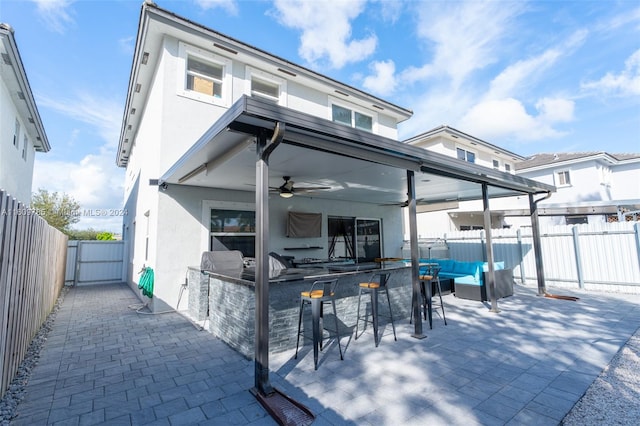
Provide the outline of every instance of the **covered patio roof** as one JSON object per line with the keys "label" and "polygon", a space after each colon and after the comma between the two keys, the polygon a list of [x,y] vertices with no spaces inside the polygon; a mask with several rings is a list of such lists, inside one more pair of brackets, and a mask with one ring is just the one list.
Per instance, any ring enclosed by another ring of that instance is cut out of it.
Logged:
{"label": "covered patio roof", "polygon": [[277,187],[283,184],[282,176],[291,176],[297,187],[322,186],[332,188],[304,195],[319,198],[381,204],[399,205],[407,201],[407,169],[416,172],[415,187],[417,205],[433,205],[455,201],[482,199],[482,184],[488,184],[489,198],[555,192],[555,187],[453,158],[287,108],[259,98],[243,96],[179,159],[159,179],[159,184],[179,184],[244,191],[255,191],[256,135],[263,134],[269,139],[277,122],[286,124],[286,131],[281,145],[271,154],[269,172],[269,186]]}
{"label": "covered patio roof", "polygon": [[[420,310],[419,263],[416,217],[417,205],[435,205],[456,200],[482,199],[485,207],[486,244],[488,267],[488,286],[490,290],[492,311],[498,313],[490,227],[489,198],[527,194],[532,208],[532,222],[537,230],[537,218],[533,196],[540,193],[550,194],[554,187],[449,157],[283,107],[259,98],[243,96],[212,125],[198,141],[160,177],[158,185],[189,185],[255,192],[256,205],[255,330],[255,395],[273,395],[274,391],[269,380],[269,189],[282,184],[282,176],[292,176],[294,182],[329,187],[312,195],[317,198],[381,204],[408,206],[411,250],[414,338],[423,338]],[[543,277],[541,263],[538,276]],[[430,286],[426,286],[430,301]]]}

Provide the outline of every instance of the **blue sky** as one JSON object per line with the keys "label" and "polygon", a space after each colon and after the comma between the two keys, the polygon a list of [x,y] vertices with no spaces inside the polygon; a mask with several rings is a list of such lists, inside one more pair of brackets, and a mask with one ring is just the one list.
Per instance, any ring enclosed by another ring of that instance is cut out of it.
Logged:
{"label": "blue sky", "polygon": [[[290,0],[260,1],[206,0],[156,1],[159,6],[245,42],[415,111],[412,118],[400,126],[400,139],[405,139],[444,123],[524,156],[542,152],[605,151],[612,153],[640,152],[640,4],[636,1],[396,1],[386,0],[308,1]],[[115,157],[142,0],[121,0],[1,0],[0,21],[11,25],[52,149],[48,154],[37,154],[33,187],[69,193],[86,209],[116,209],[122,207],[124,170],[116,167]],[[76,228],[90,227],[120,232],[120,217],[82,217]]]}

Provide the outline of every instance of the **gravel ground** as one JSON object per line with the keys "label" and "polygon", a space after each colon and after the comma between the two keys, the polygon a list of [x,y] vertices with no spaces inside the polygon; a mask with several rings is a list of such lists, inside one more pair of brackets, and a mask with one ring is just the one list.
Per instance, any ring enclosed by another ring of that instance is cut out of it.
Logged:
{"label": "gravel ground", "polygon": [[[567,426],[622,425],[637,425],[640,418],[640,327],[620,350],[563,420],[560,424]],[[28,381],[32,370],[38,361],[40,351],[55,320],[56,314],[69,288],[65,286],[53,310],[30,344],[24,361],[20,364],[17,374],[6,393],[0,402],[0,426],[9,426],[11,419],[15,417],[17,407],[25,394],[25,387]]]}
{"label": "gravel ground", "polygon": [[569,426],[610,425],[639,425],[640,413],[640,327],[614,357],[611,362],[603,371],[563,420],[562,425]]}

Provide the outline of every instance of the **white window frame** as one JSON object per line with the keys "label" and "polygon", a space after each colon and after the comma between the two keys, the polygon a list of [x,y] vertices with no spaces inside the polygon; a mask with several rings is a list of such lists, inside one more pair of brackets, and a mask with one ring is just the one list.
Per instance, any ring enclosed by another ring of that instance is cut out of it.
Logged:
{"label": "white window frame", "polygon": [[493,169],[498,170],[500,169],[500,161],[501,160],[493,158],[495,159],[492,159],[492,165]]}
{"label": "white window frame", "polygon": [[328,119],[333,122],[346,125],[345,123],[338,122],[333,120],[333,105],[335,105],[347,109],[351,110],[351,127],[360,130],[369,131],[369,130],[360,128],[355,126],[355,111],[361,114],[372,118],[372,128],[369,132],[376,134],[378,133],[378,115],[376,112],[359,107],[354,104],[348,103],[332,97],[329,97]]}
{"label": "white window frame", "polygon": [[[177,77],[177,94],[181,96],[208,103],[224,107],[230,107],[232,98],[232,67],[233,63],[231,59],[227,58],[199,48],[179,42],[179,51]],[[210,63],[218,66],[222,66],[222,92],[220,97],[211,96],[192,90],[187,90],[187,60],[190,56],[204,62]]]}
{"label": "white window frame", "polygon": [[[562,170],[558,170],[554,172],[554,178],[555,186],[558,187],[568,187],[572,186],[571,181],[571,175],[570,170],[566,169]],[[560,176],[566,174],[568,182],[562,183],[560,181]]]}
{"label": "white window frame", "polygon": [[[476,164],[476,160],[478,156],[476,152],[469,150],[469,148],[465,146],[456,146],[456,158],[458,158],[458,150],[463,150],[465,153],[465,157],[463,161],[470,162],[468,163]],[[474,158],[474,162],[468,161],[468,154],[473,154]]]}
{"label": "white window frame", "polygon": [[504,171],[508,173],[512,173],[513,169],[512,165],[508,163],[504,163]]}
{"label": "white window frame", "polygon": [[233,202],[214,200],[202,200],[202,211],[201,215],[202,219],[202,227],[203,231],[201,235],[201,251],[209,251],[210,238],[215,235],[219,235],[219,233],[213,233],[210,231],[211,211],[212,209],[225,210],[235,210],[256,211],[255,203]]}
{"label": "white window frame", "polygon": [[[247,65],[245,72],[245,94],[249,96],[258,96],[273,101],[282,106],[287,106],[287,80],[258,69]],[[264,82],[278,86],[278,99],[259,92],[254,93],[252,90],[252,80],[255,78]]]}

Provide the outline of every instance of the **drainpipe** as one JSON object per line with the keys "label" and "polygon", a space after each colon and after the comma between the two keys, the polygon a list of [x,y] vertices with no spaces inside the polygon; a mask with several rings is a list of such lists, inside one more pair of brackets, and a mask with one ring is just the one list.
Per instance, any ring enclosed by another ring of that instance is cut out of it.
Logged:
{"label": "drainpipe", "polygon": [[256,138],[258,159],[256,163],[256,230],[255,257],[256,261],[255,278],[255,358],[254,362],[255,372],[255,391],[263,395],[268,395],[274,392],[269,380],[269,261],[268,257],[269,235],[269,208],[268,163],[270,155],[283,139],[285,131],[285,123],[277,122],[271,141],[267,142],[267,138],[263,130]]}
{"label": "drainpipe", "polygon": [[533,243],[536,263],[536,271],[538,286],[538,296],[544,296],[546,292],[546,288],[544,276],[544,270],[543,265],[541,245],[539,224],[538,215],[538,203],[549,198],[552,194],[550,191],[545,196],[537,200],[533,201],[533,194],[529,193],[529,199],[531,218]]}

